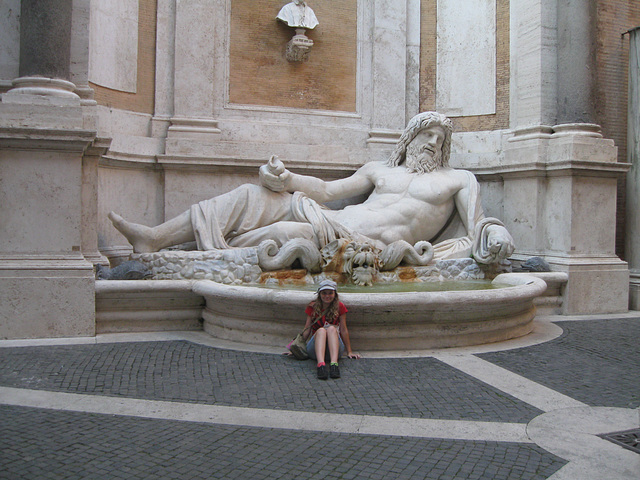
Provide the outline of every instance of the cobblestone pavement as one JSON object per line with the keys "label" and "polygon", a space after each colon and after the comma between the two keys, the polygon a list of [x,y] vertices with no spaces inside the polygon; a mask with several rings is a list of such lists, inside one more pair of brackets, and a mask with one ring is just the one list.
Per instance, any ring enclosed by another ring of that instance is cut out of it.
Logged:
{"label": "cobblestone pavement", "polygon": [[[598,472],[580,455],[596,457],[586,449],[574,455],[570,449],[555,449],[553,440],[535,441],[528,437],[528,426],[557,411],[546,407],[549,395],[569,411],[581,413],[594,407],[616,407],[612,411],[625,415],[640,405],[638,374],[640,318],[609,319],[594,321],[558,321],[565,333],[542,344],[476,355],[472,350],[413,358],[369,358],[341,361],[342,379],[319,382],[312,361],[300,362],[281,355],[230,350],[186,340],[151,341],[39,346],[5,346],[0,349],[0,479],[205,479],[487,479],[545,479],[636,478],[627,474],[635,465],[632,451],[607,466],[607,455],[598,459]],[[625,429],[612,424],[611,432]],[[447,364],[446,354],[456,358]]]}
{"label": "cobblestone pavement", "polygon": [[306,411],[426,418],[526,422],[543,412],[432,358],[344,360],[341,369],[344,382],[317,382],[315,364],[310,360],[303,362],[280,355],[241,352],[217,349],[182,341],[121,344],[13,348],[3,350],[0,359],[0,385],[36,389],[160,400]]}
{"label": "cobblestone pavement", "polygon": [[556,322],[565,331],[561,337],[546,343],[522,349],[478,355],[482,358],[590,405],[595,406],[634,408],[640,407],[640,322],[636,319],[614,319],[605,321]]}
{"label": "cobblestone pavement", "polygon": [[324,433],[319,440],[316,434],[287,430],[223,426],[55,411],[18,407],[0,407],[0,414],[8,424],[3,429],[2,453],[4,469],[1,478],[57,479],[62,478],[99,478],[146,479],[155,478],[226,479],[240,478],[253,479],[290,478],[329,479],[413,479],[485,479],[538,479],[554,472],[563,463],[537,446],[494,442],[480,442]]}

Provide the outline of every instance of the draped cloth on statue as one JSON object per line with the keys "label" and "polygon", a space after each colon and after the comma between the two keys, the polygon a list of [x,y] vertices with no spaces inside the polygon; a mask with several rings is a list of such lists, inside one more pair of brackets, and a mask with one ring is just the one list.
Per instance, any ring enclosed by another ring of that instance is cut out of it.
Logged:
{"label": "draped cloth on statue", "polygon": [[332,241],[341,238],[362,238],[362,236],[351,232],[334,220],[325,215],[326,209],[301,192],[289,193],[277,193],[256,185],[244,185],[228,193],[199,203],[191,207],[191,221],[197,244],[199,250],[224,249],[238,247],[257,246],[262,240],[273,239],[280,245],[293,238],[306,238],[312,240],[321,248]]}

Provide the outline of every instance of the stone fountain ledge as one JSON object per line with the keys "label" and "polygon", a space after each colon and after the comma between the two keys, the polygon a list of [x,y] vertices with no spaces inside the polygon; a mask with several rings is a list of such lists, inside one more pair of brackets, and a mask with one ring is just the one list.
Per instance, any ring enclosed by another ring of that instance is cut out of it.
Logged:
{"label": "stone fountain ledge", "polygon": [[[304,309],[313,296],[312,292],[295,290],[269,289],[252,286],[227,285],[207,280],[97,280],[96,285],[96,333],[203,330],[218,339],[263,346],[281,347],[297,334],[304,318]],[[498,289],[467,291],[385,293],[342,293],[341,298],[349,307],[350,334],[360,349],[365,351],[414,350],[486,344],[521,337],[531,332],[536,311],[534,300],[545,293],[548,284],[536,276],[524,273],[499,274],[492,282],[506,286]]]}
{"label": "stone fountain ledge", "polygon": [[[547,285],[542,279],[523,273],[499,274],[492,282],[505,288],[465,291],[370,293],[340,293],[341,299],[349,308],[350,335],[356,348],[369,351],[414,350],[467,346],[498,342],[520,337],[532,332],[536,309],[533,301],[547,290]],[[203,311],[204,331],[219,339],[265,346],[283,346],[298,333],[302,324],[304,308],[313,297],[312,292],[281,289],[266,289],[254,286],[226,285],[209,281],[195,281],[192,290],[205,298],[206,305]]]}

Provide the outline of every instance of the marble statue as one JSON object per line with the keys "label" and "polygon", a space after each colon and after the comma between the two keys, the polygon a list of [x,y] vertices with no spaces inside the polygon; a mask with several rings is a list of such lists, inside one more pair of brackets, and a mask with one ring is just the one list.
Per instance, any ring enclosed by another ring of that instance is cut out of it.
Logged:
{"label": "marble statue", "polygon": [[[156,227],[149,227],[129,222],[112,212],[108,215],[114,225],[128,240],[136,252],[154,252],[170,246],[196,240],[198,250],[227,249],[237,247],[255,247],[267,245],[275,249],[302,242],[308,250],[325,251],[343,239],[354,244],[348,248],[353,259],[359,251],[366,267],[372,263],[366,252],[376,252],[376,264],[386,271],[400,264],[425,265],[436,260],[471,257],[481,264],[500,263],[512,254],[514,247],[512,238],[500,220],[483,216],[478,183],[471,172],[448,167],[451,144],[452,124],[448,118],[436,112],[424,112],[412,118],[387,162],[372,162],[364,165],[348,178],[330,181],[290,172],[275,155],[259,171],[260,185],[243,185],[228,193],[200,202],[178,216]],[[329,201],[349,198],[364,194],[369,195],[364,202],[336,210],[327,209],[322,204]]]}
{"label": "marble statue", "polygon": [[316,27],[319,23],[313,10],[308,6],[304,0],[295,0],[282,7],[276,18],[291,27],[295,28],[312,29]]}

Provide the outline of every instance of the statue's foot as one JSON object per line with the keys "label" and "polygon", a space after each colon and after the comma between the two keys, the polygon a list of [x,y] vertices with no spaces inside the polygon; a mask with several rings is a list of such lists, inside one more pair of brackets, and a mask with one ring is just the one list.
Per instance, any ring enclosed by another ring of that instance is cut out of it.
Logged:
{"label": "statue's foot", "polygon": [[152,228],[142,225],[129,222],[114,212],[113,211],[108,214],[108,217],[119,232],[122,233],[132,246],[135,253],[146,253],[158,251],[154,241],[155,236]]}

